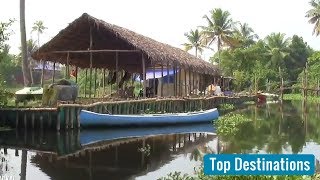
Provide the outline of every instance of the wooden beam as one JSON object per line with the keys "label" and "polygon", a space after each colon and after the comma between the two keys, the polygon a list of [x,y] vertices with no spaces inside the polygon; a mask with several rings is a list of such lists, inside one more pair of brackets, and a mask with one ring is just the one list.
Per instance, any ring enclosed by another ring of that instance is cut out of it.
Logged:
{"label": "wooden beam", "polygon": [[91,49],[87,50],[73,50],[57,51],[52,51],[48,53],[52,53],[58,54],[69,53],[97,53],[108,52],[112,53],[114,52],[129,53],[135,52],[137,53],[142,51],[140,50],[114,50],[108,49],[94,50]]}
{"label": "wooden beam", "polygon": [[97,68],[95,68],[95,72],[94,83],[94,97],[96,97],[96,92],[97,86],[96,86],[97,72]]}

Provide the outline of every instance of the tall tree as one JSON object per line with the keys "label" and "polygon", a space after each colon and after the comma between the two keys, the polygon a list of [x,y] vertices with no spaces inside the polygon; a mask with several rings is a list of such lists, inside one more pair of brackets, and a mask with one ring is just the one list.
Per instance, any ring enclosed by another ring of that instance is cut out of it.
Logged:
{"label": "tall tree", "polygon": [[223,11],[222,9],[218,8],[210,11],[210,15],[205,15],[204,17],[207,22],[207,26],[201,26],[204,37],[206,40],[208,46],[212,45],[213,41],[217,43],[218,56],[219,60],[219,65],[220,63],[220,51],[223,45],[230,45],[234,43],[234,38],[232,37],[233,31],[233,22],[228,11]]}
{"label": "tall tree", "polygon": [[40,34],[42,34],[47,27],[45,27],[43,21],[39,20],[40,21],[36,21],[33,25],[31,33],[32,32],[37,32],[37,44],[39,48],[40,46]]}
{"label": "tall tree", "polygon": [[312,6],[312,9],[308,10],[306,14],[306,17],[309,18],[309,23],[314,24],[313,34],[316,34],[317,37],[320,33],[320,0],[312,0],[308,3]]}
{"label": "tall tree", "polygon": [[266,37],[265,40],[267,51],[267,55],[270,59],[268,63],[269,67],[274,68],[283,67],[284,65],[284,59],[289,55],[289,51],[288,47],[289,43],[289,39],[285,38],[285,34],[281,33],[272,33]]}
{"label": "tall tree", "polygon": [[237,28],[236,28],[235,32],[236,40],[237,38],[241,45],[241,46],[246,47],[247,47],[255,43],[258,38],[259,38],[257,34],[255,34],[253,29],[246,23],[242,24],[243,23],[239,23],[239,27]]}
{"label": "tall tree", "polygon": [[194,48],[195,50],[195,56],[198,57],[198,52],[202,53],[205,46],[202,41],[202,37],[201,34],[198,29],[194,30],[190,30],[190,32],[184,34],[185,36],[188,40],[188,42],[183,44],[184,47],[186,51],[188,51]]}
{"label": "tall tree", "polygon": [[[32,32],[37,32],[37,39],[38,47],[40,47],[40,34],[42,34],[47,27],[45,27],[43,21],[39,21],[41,20],[37,21],[36,21],[33,26],[32,28]],[[44,77],[44,73],[45,63],[44,61],[42,62],[43,64],[41,76],[41,86],[43,86]]]}
{"label": "tall tree", "polygon": [[24,85],[26,86],[30,86],[30,74],[28,71],[28,63],[27,52],[26,35],[25,18],[25,0],[20,0],[20,25],[21,41],[22,59],[22,69],[24,81]]}

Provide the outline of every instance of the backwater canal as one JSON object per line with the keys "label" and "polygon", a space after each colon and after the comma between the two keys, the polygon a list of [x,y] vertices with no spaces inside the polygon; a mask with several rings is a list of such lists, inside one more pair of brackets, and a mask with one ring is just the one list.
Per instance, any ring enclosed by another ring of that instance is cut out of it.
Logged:
{"label": "backwater canal", "polygon": [[195,167],[201,164],[201,154],[206,153],[310,153],[315,155],[319,165],[320,155],[320,104],[304,103],[300,101],[286,101],[282,105],[278,103],[268,104],[262,106],[250,105],[244,109],[236,111],[253,120],[241,125],[237,133],[230,136],[219,137],[215,134],[216,130],[212,124],[196,124],[166,127],[115,128],[61,132],[44,132],[4,131],[0,132],[0,145],[1,149],[0,158],[0,176],[14,177],[14,179],[111,179],[119,180],[126,179],[156,179],[175,171],[192,174]]}

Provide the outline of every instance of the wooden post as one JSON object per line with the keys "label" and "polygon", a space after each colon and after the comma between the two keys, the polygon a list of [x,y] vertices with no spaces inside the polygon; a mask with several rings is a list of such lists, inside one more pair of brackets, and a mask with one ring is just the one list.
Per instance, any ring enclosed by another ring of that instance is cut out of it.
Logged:
{"label": "wooden post", "polygon": [[119,77],[118,70],[119,72],[118,61],[118,52],[116,52],[116,58],[115,56],[116,66],[116,84],[117,88],[116,86],[117,90],[117,93],[119,93],[119,79],[118,75]]}
{"label": "wooden post", "polygon": [[164,84],[163,77],[163,64],[161,64],[161,97],[163,97],[163,82]]}
{"label": "wooden post", "polygon": [[43,59],[42,64],[43,62],[42,67],[41,81],[41,85],[43,88],[44,80],[44,70],[45,66],[45,62]]}
{"label": "wooden post", "polygon": [[167,96],[168,96],[170,92],[169,88],[170,89],[169,87],[171,86],[169,86],[170,82],[170,74],[169,76],[170,72],[170,68],[169,70],[170,66],[168,61],[167,64],[167,89],[166,87],[168,94],[167,92]]}
{"label": "wooden post", "polygon": [[153,94],[155,98],[156,96],[156,84],[155,71],[155,63],[153,66]]}
{"label": "wooden post", "polygon": [[191,94],[191,68],[189,66],[189,85],[188,83],[189,89],[189,97]]}
{"label": "wooden post", "polygon": [[55,69],[56,63],[57,62],[54,62],[53,67],[53,72],[52,79],[52,83],[54,83],[55,79],[55,71],[56,67]]}
{"label": "wooden post", "polygon": [[185,95],[183,96],[187,96],[187,92],[188,94],[187,89],[187,78],[186,69],[184,69],[184,77],[185,91]]}
{"label": "wooden post", "polygon": [[96,86],[97,72],[97,68],[95,68],[95,72],[94,83],[94,97],[96,97],[96,91],[97,87]]}
{"label": "wooden post", "polygon": [[182,83],[181,79],[182,81],[182,77],[181,64],[179,67],[179,96],[182,96],[183,92],[182,94]]}
{"label": "wooden post", "polygon": [[142,56],[142,67],[143,73],[142,71],[143,79],[143,98],[146,98],[146,87],[147,86],[146,82],[147,84],[146,79],[146,72],[145,59],[143,53]]}
{"label": "wooden post", "polygon": [[177,82],[176,77],[176,67],[177,66],[173,65],[173,80],[174,80],[173,84],[174,82],[173,86],[174,94],[174,98],[176,95],[176,86]]}
{"label": "wooden post", "polygon": [[106,73],[106,69],[104,67],[103,72],[103,93],[102,97],[106,96],[105,95],[105,79],[106,81],[105,77]]}
{"label": "wooden post", "polygon": [[78,81],[78,67],[76,67],[76,71],[75,73],[76,77],[75,75],[76,80],[76,84]]}
{"label": "wooden post", "polygon": [[86,97],[86,93],[87,83],[87,68],[85,71],[85,82],[84,93],[84,97]]}
{"label": "wooden post", "polygon": [[[90,75],[89,90],[89,98],[91,98],[92,81],[92,73],[93,61],[92,63],[93,59],[92,52],[90,52]],[[92,29],[90,25],[90,44],[89,49],[92,50],[92,42],[93,44],[92,39]]]}
{"label": "wooden post", "polygon": [[67,58],[66,71],[66,77],[64,78],[69,79],[70,79],[69,65],[69,51],[67,54]]}

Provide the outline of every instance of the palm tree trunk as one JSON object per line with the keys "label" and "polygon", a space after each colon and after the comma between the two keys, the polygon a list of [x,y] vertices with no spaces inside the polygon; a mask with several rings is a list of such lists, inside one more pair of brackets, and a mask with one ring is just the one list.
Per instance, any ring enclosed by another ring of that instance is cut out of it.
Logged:
{"label": "palm tree trunk", "polygon": [[197,55],[198,49],[199,48],[195,47],[195,56],[198,57]]}
{"label": "palm tree trunk", "polygon": [[221,61],[220,56],[221,42],[221,40],[219,36],[218,38],[217,46],[218,52],[218,67],[220,68]]}
{"label": "palm tree trunk", "polygon": [[25,18],[25,0],[20,0],[20,25],[21,41],[22,59],[22,69],[24,81],[24,85],[27,86],[31,85],[30,84],[30,74],[28,71],[28,63],[27,52],[26,39],[26,35]]}

